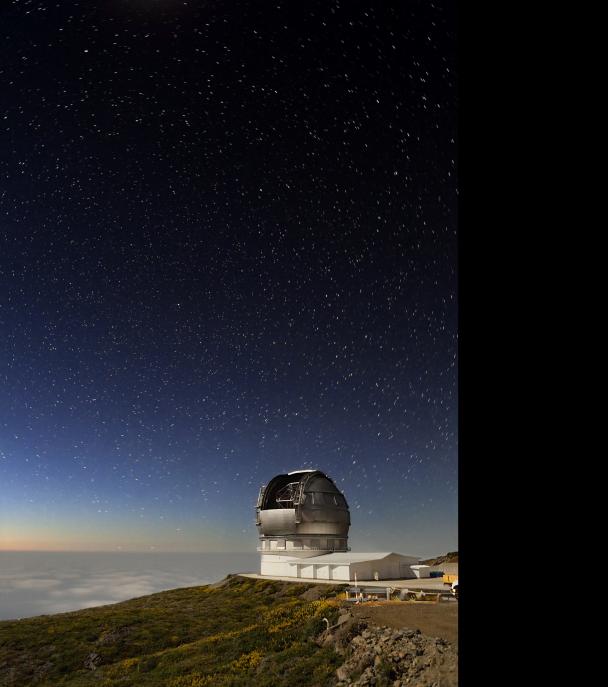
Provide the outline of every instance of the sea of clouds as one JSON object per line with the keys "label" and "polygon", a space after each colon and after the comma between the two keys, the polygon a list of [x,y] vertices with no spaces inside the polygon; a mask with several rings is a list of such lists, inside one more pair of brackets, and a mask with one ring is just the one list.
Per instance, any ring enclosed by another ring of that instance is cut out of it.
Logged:
{"label": "sea of clouds", "polygon": [[82,553],[0,552],[0,619],[11,619],[70,611],[88,607],[109,604],[169,589],[194,586],[218,581],[230,573],[257,571],[260,558],[254,553],[163,554],[159,553]]}

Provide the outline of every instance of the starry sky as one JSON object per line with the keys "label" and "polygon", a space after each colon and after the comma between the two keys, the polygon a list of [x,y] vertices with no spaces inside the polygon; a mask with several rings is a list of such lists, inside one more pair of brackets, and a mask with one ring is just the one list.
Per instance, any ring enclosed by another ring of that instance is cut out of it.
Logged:
{"label": "starry sky", "polygon": [[452,3],[423,0],[271,2],[267,0],[102,0],[98,2],[6,0],[0,14],[0,549],[211,551],[256,550],[255,504],[259,487],[277,473],[311,467],[326,471],[344,492],[351,509],[351,547],[360,550],[389,550],[424,556],[457,549],[458,447],[457,368],[457,162],[456,21]]}

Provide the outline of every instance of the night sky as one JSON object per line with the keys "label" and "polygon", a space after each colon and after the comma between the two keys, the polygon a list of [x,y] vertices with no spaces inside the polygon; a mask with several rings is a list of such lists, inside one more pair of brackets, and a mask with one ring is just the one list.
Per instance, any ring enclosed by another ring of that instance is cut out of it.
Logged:
{"label": "night sky", "polygon": [[254,509],[259,486],[280,472],[313,467],[326,471],[344,492],[351,508],[353,549],[433,555],[457,548],[457,124],[455,15],[451,2],[402,2],[103,0],[96,2],[11,0],[0,11],[0,549],[60,549],[212,551],[254,550],[257,543]]}

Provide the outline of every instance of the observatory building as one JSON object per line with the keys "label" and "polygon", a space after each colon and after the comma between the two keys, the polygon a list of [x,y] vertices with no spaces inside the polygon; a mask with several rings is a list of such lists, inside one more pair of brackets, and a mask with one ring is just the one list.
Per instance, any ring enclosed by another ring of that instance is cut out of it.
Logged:
{"label": "observatory building", "polygon": [[259,533],[261,560],[261,574],[270,576],[341,580],[390,579],[416,577],[410,566],[420,563],[418,558],[394,553],[369,553],[351,554],[348,545],[350,514],[346,499],[328,475],[316,470],[300,470],[276,476],[260,489],[256,510],[256,523]]}

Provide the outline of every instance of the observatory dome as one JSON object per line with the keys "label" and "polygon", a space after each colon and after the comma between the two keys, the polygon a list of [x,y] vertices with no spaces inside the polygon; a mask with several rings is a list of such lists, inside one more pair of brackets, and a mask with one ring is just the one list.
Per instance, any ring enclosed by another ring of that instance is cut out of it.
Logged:
{"label": "observatory dome", "polygon": [[266,553],[284,554],[288,550],[290,555],[318,555],[323,552],[340,551],[348,551],[347,542],[350,520],[348,505],[345,498],[329,476],[318,470],[299,470],[285,474],[277,475],[266,485],[260,489],[256,511],[256,524],[258,528],[261,542],[260,550]]}

